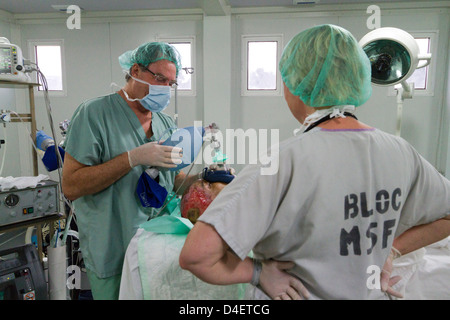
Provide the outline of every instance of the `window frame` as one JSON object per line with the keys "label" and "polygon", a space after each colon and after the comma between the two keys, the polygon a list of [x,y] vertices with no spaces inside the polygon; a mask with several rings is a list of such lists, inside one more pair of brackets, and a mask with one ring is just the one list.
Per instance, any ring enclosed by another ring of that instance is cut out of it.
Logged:
{"label": "window frame", "polygon": [[[282,86],[281,75],[278,68],[278,61],[280,60],[283,46],[283,34],[268,34],[264,35],[241,35],[241,96],[282,96]],[[276,90],[256,89],[248,90],[248,42],[270,42],[272,41],[277,42],[276,74]]]}
{"label": "window frame", "polygon": [[[157,37],[155,41],[161,42],[165,42],[170,44],[177,43],[189,43],[191,46],[191,67],[195,70],[191,75],[191,90],[181,89],[177,89],[177,93],[182,96],[196,96],[196,76],[198,72],[196,68],[196,41],[195,36],[182,36],[180,37]],[[184,70],[180,70],[180,72],[185,72]]]}
{"label": "window frame", "polygon": [[[28,40],[27,42],[29,52],[30,62],[36,63],[37,58],[36,53],[36,46],[59,46],[61,51],[61,62],[62,84],[62,90],[49,90],[48,95],[62,97],[67,96],[66,68],[65,61],[64,39],[48,39],[42,40],[36,39],[34,40]],[[38,96],[44,96],[44,91],[38,88],[42,86],[36,86],[34,89],[35,94]],[[37,72],[33,72],[31,76],[35,83],[39,83],[37,75]]]}
{"label": "window frame", "polygon": [[[429,50],[432,55],[430,64],[423,68],[428,68],[427,74],[426,85],[425,83],[426,89],[419,89],[415,88],[414,91],[413,96],[434,96],[435,81],[436,73],[436,61],[438,46],[438,37],[439,33],[438,30],[427,30],[423,31],[407,31],[414,39],[419,38],[429,38],[430,40]],[[397,96],[397,91],[394,86],[390,86],[388,90],[388,96]]]}

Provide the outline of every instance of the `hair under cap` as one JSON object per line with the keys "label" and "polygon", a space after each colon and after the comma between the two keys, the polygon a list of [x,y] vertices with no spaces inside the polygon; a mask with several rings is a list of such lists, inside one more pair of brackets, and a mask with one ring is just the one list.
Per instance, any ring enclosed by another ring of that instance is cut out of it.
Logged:
{"label": "hair under cap", "polygon": [[291,93],[299,97],[307,106],[316,107],[346,105],[358,106],[366,102],[371,95],[371,69],[369,60],[367,56],[351,33],[344,29],[334,25],[326,24],[310,28],[298,34],[291,39],[285,48],[279,63],[279,67],[283,81]]}
{"label": "hair under cap", "polygon": [[141,45],[137,48],[133,50],[128,51],[119,56],[119,63],[124,70],[129,70],[135,63],[147,66],[150,64],[160,60],[166,60],[170,61],[174,63],[176,67],[176,75],[178,76],[179,71],[181,68],[181,58],[179,52],[171,45],[167,43],[161,42],[150,42]]}

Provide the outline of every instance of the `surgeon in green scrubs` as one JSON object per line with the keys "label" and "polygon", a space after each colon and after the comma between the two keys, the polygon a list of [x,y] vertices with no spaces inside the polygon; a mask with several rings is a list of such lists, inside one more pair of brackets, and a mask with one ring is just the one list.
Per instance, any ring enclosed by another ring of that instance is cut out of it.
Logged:
{"label": "surgeon in green scrubs", "polygon": [[[140,224],[155,216],[159,209],[142,207],[135,191],[138,180],[148,166],[167,168],[174,168],[181,161],[180,148],[161,145],[157,142],[168,128],[176,127],[172,118],[162,112],[170,102],[170,86],[175,83],[181,67],[179,52],[169,44],[157,42],[144,44],[133,50],[126,52],[119,57],[119,62],[126,75],[126,84],[122,89],[115,93],[91,99],[82,103],[73,114],[65,142],[65,156],[63,169],[62,188],[66,198],[73,201],[79,231],[80,245],[94,300],[111,300],[118,298],[123,261],[127,247]],[[158,183],[169,192],[176,190],[186,176],[182,171],[161,170]],[[196,176],[187,177],[180,192],[198,178]]]}

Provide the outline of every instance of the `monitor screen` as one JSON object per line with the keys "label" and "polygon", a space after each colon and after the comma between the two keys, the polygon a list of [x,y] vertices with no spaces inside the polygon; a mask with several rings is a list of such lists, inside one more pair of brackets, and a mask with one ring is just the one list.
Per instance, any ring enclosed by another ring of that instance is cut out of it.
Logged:
{"label": "monitor screen", "polygon": [[9,47],[0,47],[0,73],[4,73],[11,74],[12,63],[11,56],[11,48]]}

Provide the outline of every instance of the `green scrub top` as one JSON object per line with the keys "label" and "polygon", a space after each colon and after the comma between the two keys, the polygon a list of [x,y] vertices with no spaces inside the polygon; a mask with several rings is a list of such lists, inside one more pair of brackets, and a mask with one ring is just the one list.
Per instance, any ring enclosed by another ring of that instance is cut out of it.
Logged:
{"label": "green scrub top", "polygon": [[[145,208],[141,205],[135,190],[139,178],[146,168],[145,166],[136,166],[127,174],[112,185],[98,193],[81,197],[73,202],[79,231],[80,246],[86,267],[96,274],[100,278],[110,277],[121,273],[124,258],[127,247],[131,239],[137,231],[139,225],[157,214],[160,209],[150,208]],[[104,163],[127,151],[146,143],[159,139],[162,135],[166,136],[167,128],[175,128],[175,124],[171,117],[162,113],[152,113],[152,128],[154,135],[148,139],[136,115],[120,95],[115,93],[86,101],[79,106],[72,117],[67,133],[64,150],[79,162],[90,166]],[[160,172],[160,178],[159,183],[170,193],[173,189],[174,178],[180,172],[165,170]]]}

